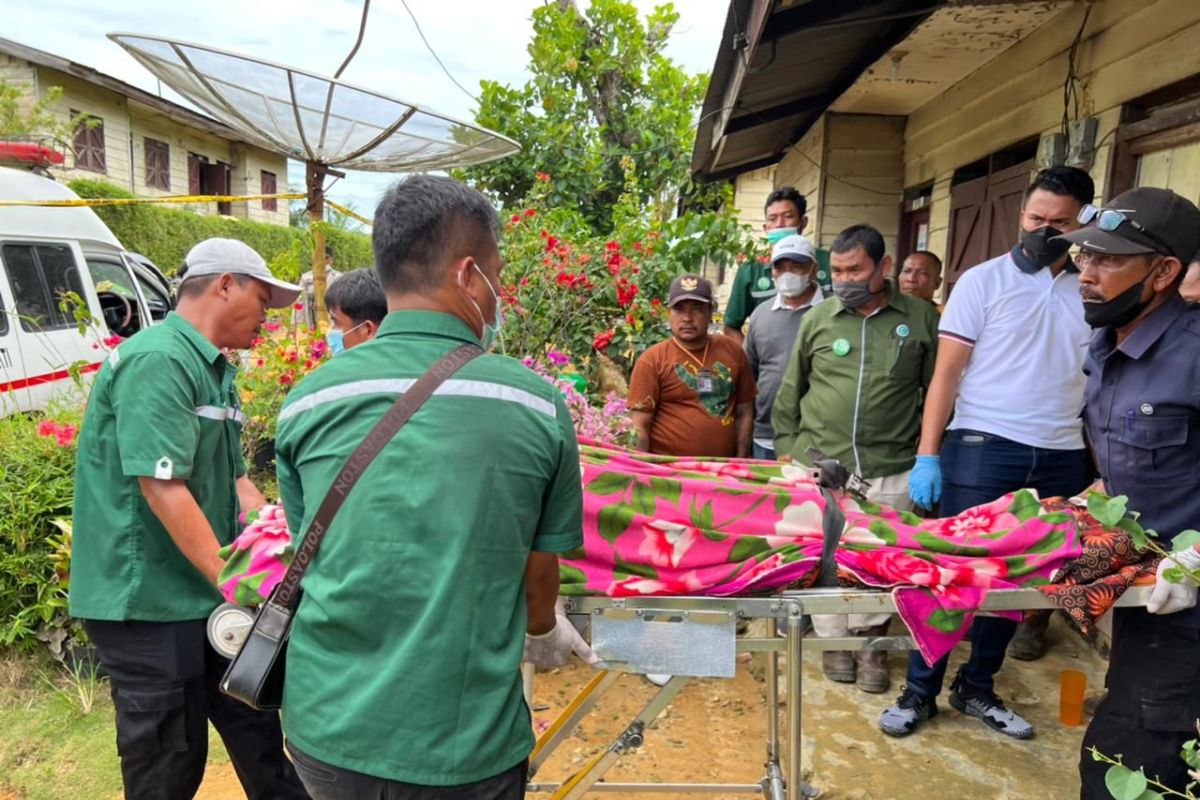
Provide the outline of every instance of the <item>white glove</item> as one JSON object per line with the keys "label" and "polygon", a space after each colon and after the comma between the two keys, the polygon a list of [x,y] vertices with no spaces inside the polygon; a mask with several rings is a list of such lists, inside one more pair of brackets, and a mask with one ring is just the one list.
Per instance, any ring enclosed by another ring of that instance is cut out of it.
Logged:
{"label": "white glove", "polygon": [[523,661],[531,663],[538,667],[547,668],[565,666],[573,652],[590,665],[597,663],[598,657],[561,610],[556,611],[554,628],[545,634],[537,635],[526,634]]}
{"label": "white glove", "polygon": [[1147,610],[1154,614],[1170,614],[1195,607],[1197,600],[1197,584],[1189,577],[1185,577],[1179,582],[1171,582],[1164,577],[1164,572],[1169,569],[1181,567],[1190,571],[1200,570],[1200,553],[1191,547],[1187,547],[1164,558],[1158,567],[1155,584],[1147,603]]}

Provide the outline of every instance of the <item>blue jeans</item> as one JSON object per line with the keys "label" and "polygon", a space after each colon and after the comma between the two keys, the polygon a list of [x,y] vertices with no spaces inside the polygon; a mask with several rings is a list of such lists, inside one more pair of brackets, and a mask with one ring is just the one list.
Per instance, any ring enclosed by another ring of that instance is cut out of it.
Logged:
{"label": "blue jeans", "polygon": [[[994,435],[966,429],[948,431],[941,452],[943,490],[939,512],[941,516],[952,516],[972,507],[993,501],[1006,493],[1024,488],[1036,489],[1042,498],[1074,495],[1088,486],[1091,479],[1091,465],[1086,450],[1053,450],[1028,446]],[[1017,623],[1003,618],[979,615],[973,620],[971,654],[958,673],[970,688],[989,692],[993,690],[994,677],[1003,663],[1007,647],[1016,631]],[[911,651],[906,680],[909,689],[926,699],[935,698],[942,689],[948,662],[948,655],[928,667],[919,651]]]}
{"label": "blue jeans", "polygon": [[772,461],[776,460],[776,451],[771,448],[767,448],[763,447],[756,442],[752,442],[752,458],[760,460],[768,460]]}

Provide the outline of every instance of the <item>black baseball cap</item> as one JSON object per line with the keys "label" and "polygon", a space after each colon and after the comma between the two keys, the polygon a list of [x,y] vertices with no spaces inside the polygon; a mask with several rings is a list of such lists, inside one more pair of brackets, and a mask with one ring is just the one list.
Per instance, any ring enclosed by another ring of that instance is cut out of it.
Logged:
{"label": "black baseball cap", "polygon": [[671,283],[668,294],[668,308],[673,307],[679,302],[686,300],[693,300],[715,305],[712,285],[707,279],[695,274],[687,274],[676,277]]}
{"label": "black baseball cap", "polygon": [[[1176,257],[1182,261],[1189,259],[1200,249],[1200,209],[1190,201],[1170,190],[1152,187],[1143,187],[1124,192],[1099,209],[1094,210],[1086,207],[1081,217],[1093,213],[1089,223],[1078,230],[1055,237],[1096,252],[1115,255],[1130,255],[1154,253]],[[1117,211],[1126,218],[1112,230],[1101,230],[1099,226],[1102,211]]]}

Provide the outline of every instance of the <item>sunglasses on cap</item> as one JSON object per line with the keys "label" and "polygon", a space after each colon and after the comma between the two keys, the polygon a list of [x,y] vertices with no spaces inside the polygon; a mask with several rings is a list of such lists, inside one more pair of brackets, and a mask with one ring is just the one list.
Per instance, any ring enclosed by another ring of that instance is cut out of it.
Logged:
{"label": "sunglasses on cap", "polygon": [[1093,225],[1096,229],[1107,232],[1116,232],[1121,225],[1126,223],[1156,244],[1160,249],[1160,255],[1172,255],[1173,248],[1152,232],[1120,210],[1102,208],[1092,204],[1087,204],[1081,210],[1078,216],[1078,222],[1082,225]]}

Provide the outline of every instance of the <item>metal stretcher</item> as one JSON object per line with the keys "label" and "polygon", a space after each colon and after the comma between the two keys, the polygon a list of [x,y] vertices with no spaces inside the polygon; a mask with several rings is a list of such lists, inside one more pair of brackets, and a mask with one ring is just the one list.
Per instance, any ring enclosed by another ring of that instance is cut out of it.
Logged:
{"label": "metal stretcher", "polygon": [[[861,649],[913,650],[909,636],[819,638],[803,636],[804,619],[807,615],[897,612],[891,593],[885,590],[817,588],[753,598],[682,597],[568,598],[567,611],[577,626],[590,622],[592,645],[608,669],[599,672],[540,737],[530,758],[530,793],[550,793],[552,800],[576,799],[591,791],[760,794],[773,800],[812,800],[821,792],[802,780],[802,651]],[[603,781],[604,773],[626,753],[642,745],[648,728],[693,677],[733,677],[738,652],[766,653],[767,737],[764,776],[756,783],[620,783]],[[535,773],[620,677],[621,673],[673,675],[610,744],[567,779],[557,782],[539,780]],[[994,590],[987,595],[981,611],[1036,610],[1056,607],[1036,589]],[[781,752],[779,714],[779,652],[786,653],[786,752]],[[766,620],[766,634],[761,637],[738,637],[736,630],[739,620]],[[1132,587],[1117,601],[1117,606],[1144,606],[1151,587]]]}

